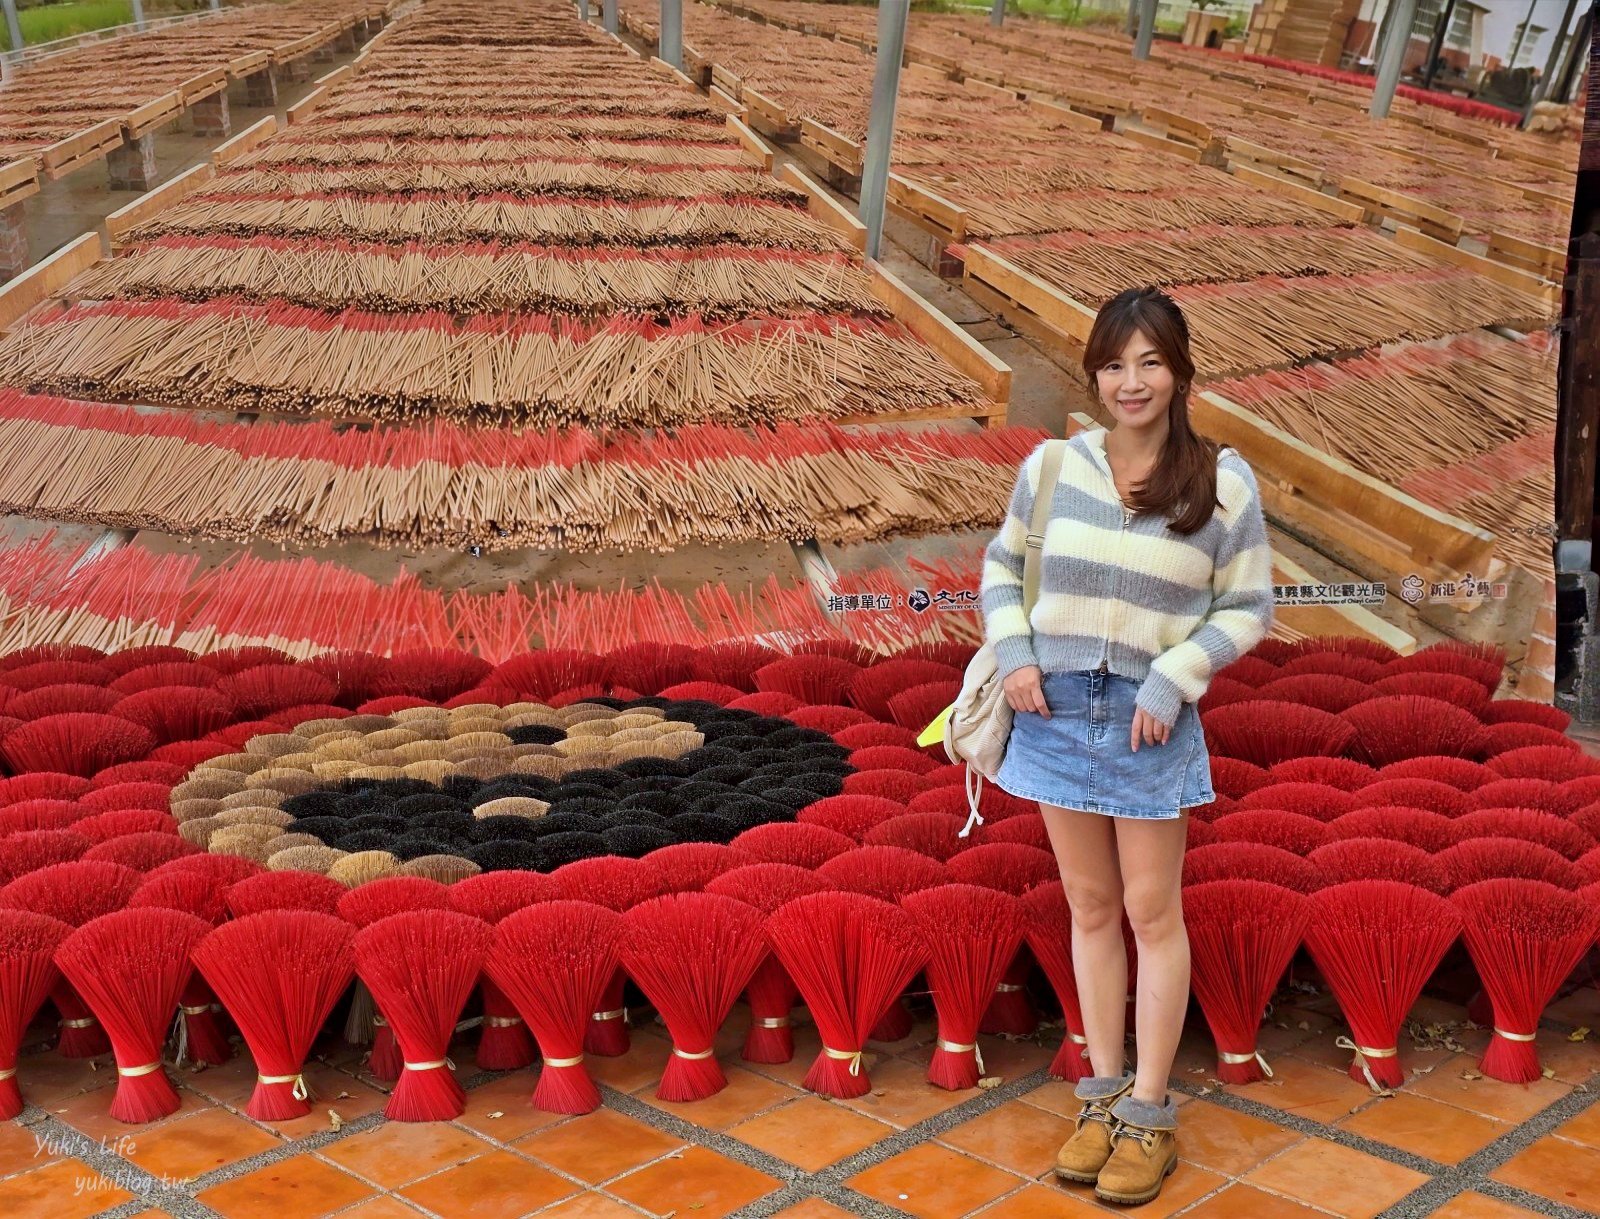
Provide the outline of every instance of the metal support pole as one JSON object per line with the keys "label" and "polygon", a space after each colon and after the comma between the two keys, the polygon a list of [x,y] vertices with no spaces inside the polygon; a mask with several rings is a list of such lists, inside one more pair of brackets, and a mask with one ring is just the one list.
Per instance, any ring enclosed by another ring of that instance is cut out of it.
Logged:
{"label": "metal support pole", "polygon": [[1561,20],[1554,30],[1552,45],[1541,77],[1531,94],[1525,117],[1531,113],[1534,105],[1543,100],[1547,94],[1554,77],[1560,66],[1562,52],[1567,32],[1570,27],[1577,0],[1567,0]]}
{"label": "metal support pole", "polygon": [[1530,0],[1529,8],[1524,20],[1519,29],[1517,38],[1507,62],[1507,69],[1515,69],[1517,65],[1517,59],[1529,28],[1534,13],[1537,0]]}
{"label": "metal support pole", "polygon": [[994,27],[1002,27],[1005,13],[1006,0],[994,0],[990,15],[990,24]]}
{"label": "metal support pole", "polygon": [[603,28],[608,32],[614,34],[618,33],[618,0],[603,0],[602,14]]}
{"label": "metal support pole", "polygon": [[1157,0],[1140,0],[1138,29],[1133,54],[1135,60],[1148,60],[1153,39],[1157,5]]}
{"label": "metal support pole", "polygon": [[10,45],[10,49],[14,52],[20,52],[23,47],[23,40],[17,11],[16,0],[0,0],[3,5]]}
{"label": "metal support pole", "polygon": [[1384,118],[1388,116],[1401,73],[1405,50],[1409,42],[1418,0],[1394,0],[1390,10],[1392,19],[1379,52],[1377,67],[1377,78],[1368,112],[1372,118]]}
{"label": "metal support pole", "polygon": [[658,56],[668,64],[681,71],[683,67],[682,44],[682,0],[661,0],[659,7],[659,19]]}
{"label": "metal support pole", "polygon": [[1136,35],[1138,28],[1138,14],[1141,0],[1128,0],[1124,24],[1124,33],[1131,38]]}
{"label": "metal support pole", "polygon": [[587,23],[590,19],[589,0],[577,0],[577,9],[580,20]]}
{"label": "metal support pole", "polygon": [[1571,103],[1577,79],[1589,57],[1593,28],[1594,11],[1591,6],[1584,14],[1569,44],[1568,53],[1556,82],[1557,88],[1555,100],[1564,103]]}
{"label": "metal support pole", "polygon": [[143,31],[146,27],[146,21],[143,9],[142,0],[132,0],[132,12],[134,24],[137,30]]}
{"label": "metal support pole", "polygon": [[875,73],[859,200],[858,216],[867,229],[866,257],[876,259],[881,246],[900,72],[904,55],[905,37],[909,11],[909,0],[879,0]]}
{"label": "metal support pole", "polygon": [[1431,90],[1436,73],[1437,64],[1442,54],[1444,43],[1448,35],[1448,29],[1456,8],[1456,0],[1447,0],[1447,4],[1435,28],[1429,47],[1424,69],[1423,89]]}
{"label": "metal support pole", "polygon": [[216,12],[221,10],[221,0],[210,0],[210,6],[211,11]]}

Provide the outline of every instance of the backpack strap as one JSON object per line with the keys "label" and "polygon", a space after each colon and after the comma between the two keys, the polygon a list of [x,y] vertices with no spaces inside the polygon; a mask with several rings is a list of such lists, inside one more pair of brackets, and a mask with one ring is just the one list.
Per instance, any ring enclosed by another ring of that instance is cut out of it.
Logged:
{"label": "backpack strap", "polygon": [[1030,614],[1037,602],[1040,584],[1042,552],[1055,492],[1059,481],[1067,441],[1053,439],[1045,442],[1042,458],[1039,483],[1034,501],[1031,521],[1025,544],[1023,586],[1023,608],[1025,614]]}

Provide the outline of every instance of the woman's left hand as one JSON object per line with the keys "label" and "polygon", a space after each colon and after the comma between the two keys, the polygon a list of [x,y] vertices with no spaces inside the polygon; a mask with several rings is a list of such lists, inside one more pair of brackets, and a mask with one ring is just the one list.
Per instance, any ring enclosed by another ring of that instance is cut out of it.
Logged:
{"label": "woman's left hand", "polygon": [[1171,729],[1145,710],[1136,708],[1131,727],[1130,745],[1132,752],[1137,752],[1141,743],[1152,744],[1165,744],[1169,738]]}

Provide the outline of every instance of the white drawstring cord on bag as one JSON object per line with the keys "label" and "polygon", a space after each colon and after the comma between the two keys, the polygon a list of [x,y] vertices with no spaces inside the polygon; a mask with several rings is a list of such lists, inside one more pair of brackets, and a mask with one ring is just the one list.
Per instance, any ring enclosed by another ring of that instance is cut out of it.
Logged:
{"label": "white drawstring cord on bag", "polygon": [[969,804],[969,817],[957,837],[964,838],[969,837],[973,828],[985,824],[984,819],[979,810],[979,801],[981,796],[983,777],[969,762],[966,766],[964,779],[965,789]]}

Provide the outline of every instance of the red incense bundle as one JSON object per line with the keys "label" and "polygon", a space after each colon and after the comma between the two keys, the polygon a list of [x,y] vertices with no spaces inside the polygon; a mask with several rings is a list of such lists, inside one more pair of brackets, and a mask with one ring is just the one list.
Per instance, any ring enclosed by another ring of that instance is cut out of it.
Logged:
{"label": "red incense bundle", "polygon": [[404,1121],[451,1120],[465,1112],[465,1097],[447,1053],[457,1019],[481,972],[493,931],[485,922],[447,909],[415,909],[385,917],[357,932],[354,944],[357,971],[372,993],[378,1008],[386,1014],[402,1055],[402,1072],[384,1112],[390,1119]]}
{"label": "red incense bundle", "polygon": [[871,1086],[863,1064],[863,1046],[882,1012],[903,989],[927,959],[927,951],[912,919],[896,906],[858,893],[825,892],[793,899],[767,918],[766,936],[781,963],[793,979],[815,1021],[823,1046],[803,1085],[821,1096],[848,1098],[866,1094]]}
{"label": "red incense bundle", "polygon": [[709,893],[676,893],[645,901],[625,914],[625,932],[621,950],[624,966],[657,1008],[673,1039],[672,1053],[656,1093],[662,1100],[684,1102],[706,1098],[726,1086],[726,1078],[715,1058],[714,1043],[716,1032],[767,952],[761,912],[733,899]]}
{"label": "red incense bundle", "polygon": [[143,1124],[177,1111],[180,1101],[162,1066],[161,1048],[191,967],[191,952],[211,929],[202,920],[178,911],[145,908],[116,911],[85,923],[62,943],[56,954],[57,965],[103,1025],[111,1041],[119,1078],[109,1115],[120,1121]]}
{"label": "red incense bundle", "polygon": [[353,928],[340,918],[309,911],[271,910],[220,925],[195,948],[192,959],[235,1020],[250,1049],[259,1076],[245,1112],[260,1121],[285,1121],[310,1113],[309,1094],[301,1071],[319,1030],[354,975]]}
{"label": "red incense bundle", "polygon": [[618,945],[622,930],[622,916],[594,903],[557,899],[536,904],[509,915],[498,924],[485,963],[486,974],[515,1005],[538,1041],[543,1064],[532,1100],[535,1107],[550,1112],[580,1114],[599,1108],[600,1096],[584,1065],[583,1040],[601,991],[617,970]]}
{"label": "red incense bundle", "polygon": [[901,903],[930,949],[926,970],[938,1017],[938,1038],[928,1072],[929,1081],[939,1087],[957,1091],[976,1086],[984,1070],[977,1042],[979,1024],[1001,978],[1016,955],[1024,934],[1021,903],[1010,895],[977,885],[951,884],[907,894]]}

